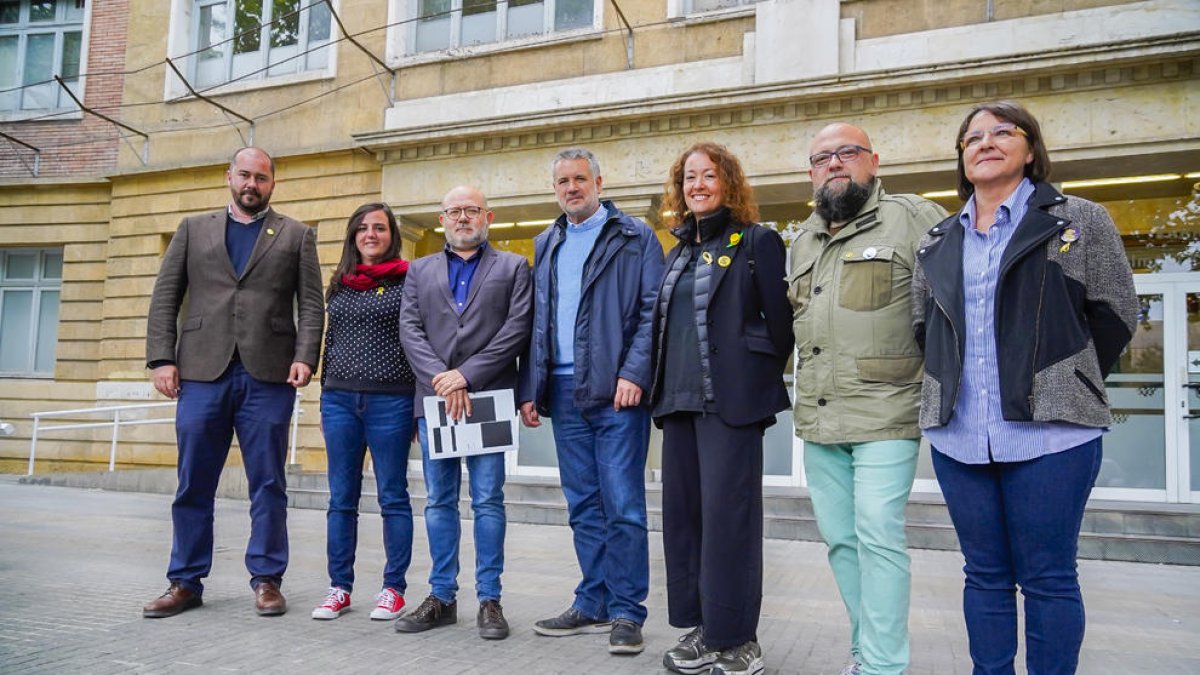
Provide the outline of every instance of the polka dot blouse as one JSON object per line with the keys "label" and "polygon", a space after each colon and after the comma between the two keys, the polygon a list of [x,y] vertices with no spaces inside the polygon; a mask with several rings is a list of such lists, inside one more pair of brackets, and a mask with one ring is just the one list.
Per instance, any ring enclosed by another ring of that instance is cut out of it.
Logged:
{"label": "polka dot blouse", "polygon": [[328,302],[328,327],[325,340],[322,377],[322,388],[377,393],[413,394],[415,390],[413,373],[401,346],[398,326],[402,295],[403,280],[387,279],[382,286],[361,292],[341,285]]}

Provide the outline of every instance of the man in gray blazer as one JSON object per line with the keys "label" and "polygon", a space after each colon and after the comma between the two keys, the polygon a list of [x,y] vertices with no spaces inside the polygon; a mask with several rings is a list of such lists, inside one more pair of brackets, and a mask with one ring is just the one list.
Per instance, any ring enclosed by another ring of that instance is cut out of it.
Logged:
{"label": "man in gray blazer", "polygon": [[[427,494],[425,516],[432,561],[429,595],[415,611],[396,620],[397,632],[414,633],[457,623],[456,601],[460,528],[458,503],[461,483],[461,459],[431,459],[422,402],[426,396],[441,396],[449,419],[472,415],[468,392],[516,388],[517,358],[528,345],[531,318],[531,287],[528,261],[519,255],[497,250],[487,244],[488,227],[493,219],[483,194],[475,187],[456,187],[444,196],[440,218],[447,241],[444,250],[414,261],[407,274],[400,320],[403,349],[416,376],[417,398],[415,407]],[[504,639],[510,630],[499,605],[506,519],[502,494],[505,476],[504,453],[467,456],[474,523],[476,558],[477,628],[484,639]]]}
{"label": "man in gray blazer", "polygon": [[245,557],[259,615],[281,615],[287,607],[279,588],[287,563],[285,456],[295,388],[306,386],[317,365],[325,311],[314,233],[308,226],[275,212],[268,206],[274,186],[274,161],[258,148],[241,148],[233,157],[225,176],[233,199],[226,209],[183,219],[165,254],[152,295],[147,324],[147,363],[156,389],[168,398],[177,399],[178,488],[172,507],[174,538],[167,575],[171,587],[142,610],[145,618],[166,618],[202,604],[203,581],[212,565],[214,496],[235,430],[238,437],[251,500],[251,534]]}

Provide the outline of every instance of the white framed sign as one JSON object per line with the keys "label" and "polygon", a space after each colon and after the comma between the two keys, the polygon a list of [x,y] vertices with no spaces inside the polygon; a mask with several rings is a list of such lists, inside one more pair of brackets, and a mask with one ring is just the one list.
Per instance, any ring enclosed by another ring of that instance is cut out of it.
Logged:
{"label": "white framed sign", "polygon": [[472,415],[456,422],[447,419],[445,400],[439,396],[428,396],[422,401],[428,436],[428,452],[431,459],[461,458],[465,456],[518,450],[518,419],[512,389],[471,392]]}

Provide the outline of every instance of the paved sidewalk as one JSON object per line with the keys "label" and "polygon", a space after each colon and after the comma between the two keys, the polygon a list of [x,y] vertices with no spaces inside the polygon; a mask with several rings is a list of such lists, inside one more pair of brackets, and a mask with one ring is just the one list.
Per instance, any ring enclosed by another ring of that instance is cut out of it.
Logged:
{"label": "paved sidewalk", "polygon": [[[507,641],[483,641],[475,634],[470,523],[464,531],[460,624],[417,635],[396,635],[389,623],[367,619],[383,559],[379,516],[365,513],[361,519],[355,610],[330,623],[311,620],[308,613],[324,597],[324,513],[310,510],[290,511],[292,562],[284,587],[291,611],[278,619],[255,616],[242,560],[248,529],[247,502],[218,501],[215,573],[208,581],[204,607],[167,620],[142,620],[139,608],[166,588],[163,576],[170,545],[169,498],[164,496],[19,485],[10,477],[0,477],[0,666],[4,673],[277,673],[502,674],[662,673],[661,654],[681,632],[666,625],[661,536],[651,533],[651,591],[645,653],[634,657],[610,657],[604,634],[550,639],[533,634],[531,623],[567,608],[578,575],[567,527],[509,525],[503,605],[514,631]],[[1200,569],[1084,560],[1080,565],[1088,611],[1088,631],[1079,672],[1089,674],[1200,673]],[[765,545],[766,577],[760,636],[770,673],[838,673],[844,660],[849,629],[820,544],[770,540]],[[961,561],[957,552],[913,551],[912,674],[970,673],[960,607]],[[427,594],[428,555],[422,520],[418,517],[407,599],[414,606]]]}

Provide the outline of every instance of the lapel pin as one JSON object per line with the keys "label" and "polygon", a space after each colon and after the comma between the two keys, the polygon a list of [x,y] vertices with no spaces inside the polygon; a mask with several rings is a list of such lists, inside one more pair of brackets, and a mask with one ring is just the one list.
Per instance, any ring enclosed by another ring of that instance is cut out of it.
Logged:
{"label": "lapel pin", "polygon": [[1059,253],[1065,253],[1069,251],[1071,244],[1079,239],[1079,230],[1075,227],[1067,227],[1061,232],[1059,239],[1065,243],[1059,249]]}
{"label": "lapel pin", "polygon": [[867,247],[863,252],[863,257],[868,260],[872,260],[877,256],[878,252],[875,247]]}
{"label": "lapel pin", "polygon": [[730,248],[738,245],[742,238],[742,234],[740,232],[736,232],[731,234],[729,238],[729,242],[725,248]]}
{"label": "lapel pin", "polygon": [[267,228],[267,234],[271,236],[275,235],[275,230],[271,228]]}
{"label": "lapel pin", "polygon": [[724,255],[719,258],[717,262],[719,266],[723,268],[727,267],[731,264],[732,260],[729,255]]}
{"label": "lapel pin", "polygon": [[710,264],[713,262],[713,258],[712,253],[708,251],[704,251],[701,256],[702,259],[705,264]]}
{"label": "lapel pin", "polygon": [[382,296],[384,293],[384,288],[385,287],[381,286],[376,288],[376,293],[377,295]]}

